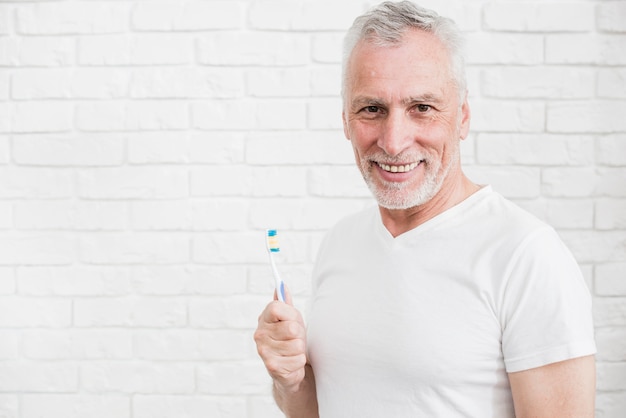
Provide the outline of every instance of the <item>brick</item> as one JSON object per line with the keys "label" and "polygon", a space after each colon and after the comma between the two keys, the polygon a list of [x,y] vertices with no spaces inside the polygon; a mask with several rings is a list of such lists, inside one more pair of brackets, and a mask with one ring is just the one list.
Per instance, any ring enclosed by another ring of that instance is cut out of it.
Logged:
{"label": "brick", "polygon": [[341,94],[341,68],[337,65],[327,65],[311,68],[309,77],[310,91],[311,95],[315,97],[320,96],[330,96],[335,97]]}
{"label": "brick", "polygon": [[0,136],[0,165],[4,164],[8,164],[10,160],[10,153],[11,153],[9,145],[9,137],[4,136]]}
{"label": "brick", "polygon": [[175,132],[158,132],[143,132],[133,133],[126,135],[128,146],[128,161],[133,164],[162,164],[166,163],[181,164],[189,162],[190,157],[189,144],[189,136],[187,133]]}
{"label": "brick", "polygon": [[125,144],[124,137],[120,135],[90,133],[72,134],[40,134],[22,135],[14,137],[12,141],[12,157],[17,164],[44,166],[112,166],[121,165],[125,158]]}
{"label": "brick", "polygon": [[49,233],[4,233],[0,238],[0,265],[34,265],[39,264],[62,265],[72,263],[76,258],[76,246],[75,238],[67,233],[59,232],[51,232]]}
{"label": "brick", "polygon": [[341,114],[343,109],[341,99],[337,98],[325,98],[323,99],[314,99],[309,101],[307,115],[307,124],[310,130],[336,130],[340,138],[343,131],[343,126]]}
{"label": "brick", "polygon": [[188,112],[186,103],[171,101],[143,101],[139,102],[128,102],[122,105],[112,102],[98,102],[79,104],[76,108],[76,125],[78,129],[89,132],[102,131],[131,131],[154,130],[180,130],[188,127]]}
{"label": "brick", "polygon": [[182,299],[167,298],[127,297],[129,298],[100,298],[76,299],[74,305],[74,326],[87,328],[92,327],[180,327],[187,324],[187,311],[186,304]]}
{"label": "brick", "polygon": [[127,213],[126,204],[119,202],[87,202],[65,201],[28,201],[15,203],[15,224],[16,228],[24,230],[82,229],[87,230],[115,230],[124,229],[127,224]]}
{"label": "brick", "polygon": [[465,172],[472,181],[478,184],[488,184],[492,185],[493,189],[507,197],[512,199],[527,198],[535,198],[541,195],[541,190],[540,169],[533,167],[509,167],[469,166],[465,168]]}
{"label": "brick", "polygon": [[275,0],[262,3],[252,3],[249,12],[250,25],[255,29],[270,30],[323,31],[344,31],[348,29],[355,17],[363,11],[356,5],[349,2],[334,2],[309,0],[299,1]]}
{"label": "brick", "polygon": [[618,229],[626,229],[626,199],[597,199],[595,205],[595,225],[597,229],[605,230]]}
{"label": "brick", "polygon": [[74,38],[69,37],[56,37],[6,37],[0,38],[0,66],[18,67],[65,67],[73,64],[75,59],[76,51]]}
{"label": "brick", "polygon": [[260,230],[256,234],[246,233],[225,233],[219,232],[208,235],[199,235],[194,237],[192,247],[192,260],[197,263],[204,264],[231,264],[233,265],[247,263],[263,263],[267,262],[267,254],[265,248],[264,238]]}
{"label": "brick", "polygon": [[244,162],[245,146],[245,134],[240,132],[217,132],[213,131],[195,134],[191,134],[189,138],[189,160],[194,163],[228,164],[233,163],[240,163]]}
{"label": "brick", "polygon": [[352,165],[349,166],[318,167],[311,169],[309,179],[309,192],[312,196],[321,197],[347,197],[370,198],[371,194],[364,181],[360,172],[356,166]]}
{"label": "brick", "polygon": [[[0,359],[5,360],[12,360],[16,359],[20,357],[20,346],[21,334],[22,330],[4,330],[0,332]],[[0,396],[0,415],[2,412],[2,399]]]}
{"label": "brick", "polygon": [[189,196],[188,187],[188,174],[186,169],[175,167],[140,167],[127,166],[121,167],[84,169],[79,171],[77,184],[79,196],[90,199],[167,199],[184,198]]}
{"label": "brick", "polygon": [[73,227],[78,230],[106,230],[110,231],[117,230],[124,230],[128,225],[128,207],[123,202],[87,201],[77,203],[73,214],[72,223]]}
{"label": "brick", "polygon": [[5,35],[10,34],[10,24],[12,17],[12,9],[8,6],[2,5],[0,8],[0,34]]}
{"label": "brick", "polygon": [[626,391],[611,391],[609,392],[598,392],[596,399],[596,416],[599,418],[621,418],[625,409],[626,411]]}
{"label": "brick", "polygon": [[535,65],[543,63],[544,59],[544,43],[543,36],[538,34],[518,34],[496,33],[470,33],[466,35],[467,49],[466,58],[468,64],[502,64]]}
{"label": "brick", "polygon": [[304,195],[306,188],[306,169],[298,167],[265,167],[243,166],[216,166],[204,168],[195,169],[190,172],[191,195],[195,197],[220,196],[227,196],[231,197],[240,195],[261,197],[267,196],[295,197]]}
{"label": "brick", "polygon": [[503,3],[490,3],[485,5],[483,9],[483,21],[485,29],[500,31],[546,32],[585,32],[594,30],[594,5],[580,2],[554,3],[522,2],[515,1]]}
{"label": "brick", "polygon": [[245,399],[232,397],[222,397],[195,395],[173,396],[164,396],[134,395],[132,404],[133,414],[133,418],[166,418],[174,416],[182,418],[202,418],[209,417],[232,418],[237,418],[246,416],[247,406]]}
{"label": "brick", "polygon": [[13,205],[9,202],[0,202],[0,229],[10,229],[13,227],[14,223],[13,219],[14,215],[14,209]]}
{"label": "brick", "polygon": [[[570,249],[579,263],[603,263],[621,261],[625,260],[623,254],[626,252],[626,238],[623,231],[600,231],[578,230],[561,230],[559,233],[569,249]],[[598,298],[599,302],[603,298]],[[626,320],[626,315],[623,319]],[[595,326],[602,326],[597,324]]]}
{"label": "brick", "polygon": [[604,327],[622,327],[626,326],[626,299],[622,297],[615,297],[611,298],[598,298],[594,299],[594,324],[597,329]]}
{"label": "brick", "polygon": [[596,343],[598,346],[598,352],[596,355],[597,360],[601,362],[606,361],[614,362],[617,361],[626,361],[626,327],[621,327],[617,328],[598,328],[595,333]]}
{"label": "brick", "polygon": [[209,2],[199,1],[187,1],[181,4],[161,2],[143,2],[137,4],[132,13],[132,26],[134,30],[141,31],[195,31],[204,30],[237,29],[241,27],[244,20],[244,8],[242,2],[222,1],[213,1]]}
{"label": "brick", "polygon": [[14,167],[0,167],[0,197],[5,198],[39,198],[41,199],[70,197],[73,193],[73,179],[70,171],[66,169],[61,169]]}
{"label": "brick", "polygon": [[21,353],[26,358],[36,360],[94,360],[117,359],[131,359],[133,355],[133,348],[130,330],[37,330],[24,332],[22,336],[22,346]]}
{"label": "brick", "polygon": [[197,370],[198,378],[198,391],[201,393],[209,393],[213,395],[254,395],[267,394],[271,384],[271,380],[267,374],[262,362],[256,360],[253,362],[224,362],[208,364],[199,366]]}
{"label": "brick", "polygon": [[548,132],[563,133],[610,133],[626,131],[626,119],[619,116],[626,113],[626,103],[605,100],[603,101],[598,100],[594,101],[584,100],[586,101],[564,102],[557,102],[549,103],[547,107],[547,128]]}
{"label": "brick", "polygon": [[14,110],[14,106],[9,103],[0,103],[0,132],[4,133],[8,133],[12,131],[12,127]]}
{"label": "brick", "polygon": [[225,65],[234,66],[250,65],[275,67],[303,65],[308,64],[310,48],[308,38],[305,34],[264,32],[216,32],[200,37],[197,42],[197,59],[202,64],[216,66],[221,66]]}
{"label": "brick", "polygon": [[260,68],[247,70],[245,77],[247,94],[253,97],[306,97],[310,95],[310,71],[305,68],[283,68],[275,69]]}
{"label": "brick", "polygon": [[626,184],[626,168],[608,167],[610,168],[600,168],[597,170],[598,174],[598,181],[596,190],[596,194],[602,196],[625,198],[626,196],[626,188],[624,188],[624,184]]}
{"label": "brick", "polygon": [[128,270],[124,267],[61,266],[32,266],[28,267],[19,267],[17,271],[17,278],[20,295],[38,296],[117,296],[130,294],[132,290]]}
{"label": "brick", "polygon": [[340,64],[342,61],[342,48],[344,36],[343,34],[329,33],[319,33],[312,35],[311,41],[311,55],[313,62],[327,64]]}
{"label": "brick", "polygon": [[25,102],[23,103],[16,103],[11,107],[12,117],[12,123],[11,128],[12,132],[20,133],[39,132],[62,132],[71,130],[73,123],[73,108],[70,103],[58,102]]}
{"label": "brick", "polygon": [[135,233],[131,234],[115,233],[101,233],[82,236],[79,244],[80,260],[87,263],[104,264],[144,264],[148,263],[161,264],[167,264],[186,263],[189,259],[189,240],[186,236],[169,233]]}
{"label": "brick", "polygon": [[[285,280],[289,292],[296,298],[310,296],[312,284],[311,281],[313,267],[312,263],[294,265],[292,264],[280,266],[281,277]],[[271,267],[267,264],[263,266],[253,267],[249,269],[249,279],[248,292],[255,295],[259,295],[264,297],[269,301],[274,293],[275,285]]]}
{"label": "brick", "polygon": [[249,201],[240,199],[220,199],[218,200],[193,200],[191,208],[192,213],[191,217],[193,230],[224,231],[240,231],[246,227],[248,223],[249,211]]}
{"label": "brick", "polygon": [[626,69],[616,68],[608,68],[606,69],[600,69],[597,71],[598,75],[597,87],[598,91],[598,97],[603,98],[611,98],[622,99],[626,98]]}
{"label": "brick", "polygon": [[11,71],[0,71],[0,100],[7,100],[10,98],[11,90],[11,78],[16,74]]}
{"label": "brick", "polygon": [[616,263],[601,264],[596,266],[595,273],[595,290],[598,295],[605,296],[626,296],[626,262],[614,262]]}
{"label": "brick", "polygon": [[194,390],[194,369],[192,365],[184,364],[150,363],[138,362],[105,362],[101,363],[90,363],[82,366],[80,372],[81,384],[83,388],[89,392],[95,392],[101,394],[115,393],[132,394],[186,394]]}
{"label": "brick", "polygon": [[[250,222],[252,226],[261,228],[268,224],[299,230],[326,230],[333,226],[336,222],[347,215],[358,211],[373,203],[368,199],[337,199],[310,199],[286,202],[273,200],[255,200],[250,211]],[[277,224],[279,218],[284,217],[284,213],[292,214],[282,222],[289,222],[284,226]],[[275,217],[276,221],[272,222]]]}
{"label": "brick", "polygon": [[261,132],[250,134],[247,139],[246,148],[246,162],[250,164],[291,165],[322,165],[354,164],[354,158],[352,148],[349,141],[344,138],[343,132],[330,132]]}
{"label": "brick", "polygon": [[80,418],[84,417],[99,418],[104,418],[114,416],[118,418],[131,418],[129,397],[121,395],[102,395],[80,394],[26,394],[22,396],[22,418],[35,418],[45,416],[62,416],[68,418]]}
{"label": "brick", "polygon": [[306,107],[305,102],[281,100],[267,100],[260,101],[241,101],[223,100],[192,103],[191,107],[192,127],[204,130],[294,130],[306,128]]}
{"label": "brick", "polygon": [[575,68],[566,69],[561,67],[506,67],[483,70],[481,76],[481,92],[485,97],[496,98],[555,98],[559,99],[580,98],[587,98],[595,95],[596,71],[587,69]]}
{"label": "brick", "polygon": [[586,197],[593,194],[597,189],[599,176],[593,167],[559,167],[557,168],[546,168],[542,170],[542,193],[547,196],[556,197]]}
{"label": "brick", "polygon": [[537,199],[530,202],[516,202],[521,206],[528,210],[552,226],[558,229],[579,229],[583,228],[592,229],[594,224],[594,202],[586,199],[569,199],[565,200],[557,199]]}
{"label": "brick", "polygon": [[598,137],[596,141],[596,162],[599,164],[613,166],[622,166],[626,165],[626,134],[610,134],[608,135]]}
{"label": "brick", "polygon": [[[259,313],[261,313],[269,301],[267,297],[262,297],[246,295],[239,295],[235,296],[212,298],[206,297],[199,299],[194,299],[189,301],[189,322],[192,327],[219,329],[255,329],[257,325],[257,320]],[[229,312],[225,316],[224,312]]]}
{"label": "brick", "polygon": [[0,390],[4,392],[75,392],[78,388],[78,366],[69,363],[63,364],[21,363],[6,363],[0,364]]}
{"label": "brick", "polygon": [[476,142],[476,161],[481,164],[500,165],[537,165],[548,166],[561,165],[581,166],[593,164],[594,158],[594,138],[590,136],[555,135],[545,134],[501,134],[479,133]]}
{"label": "brick", "polygon": [[207,68],[154,68],[136,69],[132,71],[132,78],[130,86],[130,98],[176,98],[180,99],[211,98],[230,99],[243,97],[244,91],[244,72],[233,68],[228,70]]}
{"label": "brick", "polygon": [[543,103],[498,101],[494,100],[476,100],[469,105],[472,109],[472,120],[471,122],[473,130],[483,132],[515,132],[520,133],[539,132],[543,131],[545,124],[545,106]]}
{"label": "brick", "polygon": [[91,68],[75,70],[48,68],[46,69],[23,69],[14,73],[11,82],[11,97],[18,100],[47,99],[85,98],[90,99],[120,98],[126,96],[130,77],[128,71],[117,69],[91,69]]}
{"label": "brick", "polygon": [[124,32],[128,30],[127,19],[129,4],[99,1],[84,3],[72,1],[61,3],[50,3],[24,4],[17,8],[16,23],[18,33],[26,35],[54,35],[77,34],[92,34]]}
{"label": "brick", "polygon": [[270,418],[278,416],[282,413],[276,404],[272,396],[268,395],[266,396],[256,396],[248,397],[248,401],[250,406],[250,418]]}
{"label": "brick", "polygon": [[33,298],[9,296],[5,296],[0,299],[0,327],[5,328],[29,328],[33,327],[42,328],[64,328],[70,326],[71,322],[71,315],[72,303],[70,299]]}
{"label": "brick", "polygon": [[191,222],[191,212],[190,203],[185,200],[169,200],[165,201],[140,201],[131,203],[130,212],[131,223],[134,230],[150,230],[154,231],[177,230],[190,230]]}
{"label": "brick", "polygon": [[626,64],[626,56],[623,52],[626,48],[626,35],[590,34],[566,34],[556,35],[546,35],[546,62],[553,64],[586,64],[609,65],[622,65]]}
{"label": "brick", "polygon": [[136,358],[144,360],[161,361],[217,361],[240,360],[245,359],[251,349],[253,342],[248,331],[224,330],[159,330],[155,331],[147,330],[134,333],[133,345]]}
{"label": "brick", "polygon": [[245,293],[247,280],[246,267],[242,266],[195,266],[136,266],[131,269],[131,278],[135,292],[144,295],[232,295]]}
{"label": "brick", "polygon": [[597,20],[597,26],[599,30],[610,32],[626,32],[626,21],[623,16],[626,16],[626,4],[620,1],[609,1],[600,3],[596,6]]}
{"label": "brick", "polygon": [[134,35],[106,35],[88,36],[78,38],[77,51],[79,65],[94,66],[139,65],[185,65],[193,62],[193,43],[191,38],[186,35],[158,34],[138,34]]}
{"label": "brick", "polygon": [[598,381],[597,390],[626,390],[626,381],[623,376],[626,376],[626,362],[612,363],[605,363],[599,362],[597,365],[597,383]]}

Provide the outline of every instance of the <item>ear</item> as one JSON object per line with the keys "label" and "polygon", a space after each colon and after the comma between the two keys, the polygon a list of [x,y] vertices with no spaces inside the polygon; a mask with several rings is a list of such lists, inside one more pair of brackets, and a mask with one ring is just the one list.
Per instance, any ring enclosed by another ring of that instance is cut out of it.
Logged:
{"label": "ear", "polygon": [[463,140],[467,137],[469,133],[471,116],[471,112],[467,97],[467,93],[466,92],[464,100],[461,107],[460,124],[459,128],[460,134],[460,139]]}
{"label": "ear", "polygon": [[347,140],[350,140],[350,137],[348,123],[346,117],[346,112],[345,107],[342,111],[342,121],[343,125],[344,135]]}

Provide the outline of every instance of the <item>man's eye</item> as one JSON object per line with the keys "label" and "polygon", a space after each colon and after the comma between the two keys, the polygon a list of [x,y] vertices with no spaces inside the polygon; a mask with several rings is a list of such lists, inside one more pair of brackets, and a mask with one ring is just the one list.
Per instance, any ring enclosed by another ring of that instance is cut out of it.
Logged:
{"label": "man's eye", "polygon": [[416,109],[420,112],[426,112],[430,110],[431,108],[431,106],[423,104],[418,104],[416,107]]}
{"label": "man's eye", "polygon": [[371,113],[375,113],[379,112],[380,108],[377,106],[371,105],[373,106],[368,106],[364,108],[365,111]]}

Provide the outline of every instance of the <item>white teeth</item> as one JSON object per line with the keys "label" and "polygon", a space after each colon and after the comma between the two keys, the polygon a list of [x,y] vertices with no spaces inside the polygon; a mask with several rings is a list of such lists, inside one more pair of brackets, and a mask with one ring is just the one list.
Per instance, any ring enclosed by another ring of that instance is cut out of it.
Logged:
{"label": "white teeth", "polygon": [[395,173],[403,173],[408,172],[412,170],[418,166],[419,165],[418,161],[413,163],[404,165],[389,165],[380,163],[376,163],[385,171]]}

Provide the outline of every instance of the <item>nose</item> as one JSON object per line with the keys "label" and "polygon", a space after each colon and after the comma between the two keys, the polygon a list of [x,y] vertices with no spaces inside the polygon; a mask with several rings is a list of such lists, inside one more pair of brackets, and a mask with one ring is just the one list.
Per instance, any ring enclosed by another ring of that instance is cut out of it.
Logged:
{"label": "nose", "polygon": [[392,157],[395,157],[401,154],[404,150],[408,148],[411,142],[411,126],[407,116],[403,112],[397,111],[396,112],[390,111],[382,123],[382,127],[377,144],[386,154]]}

